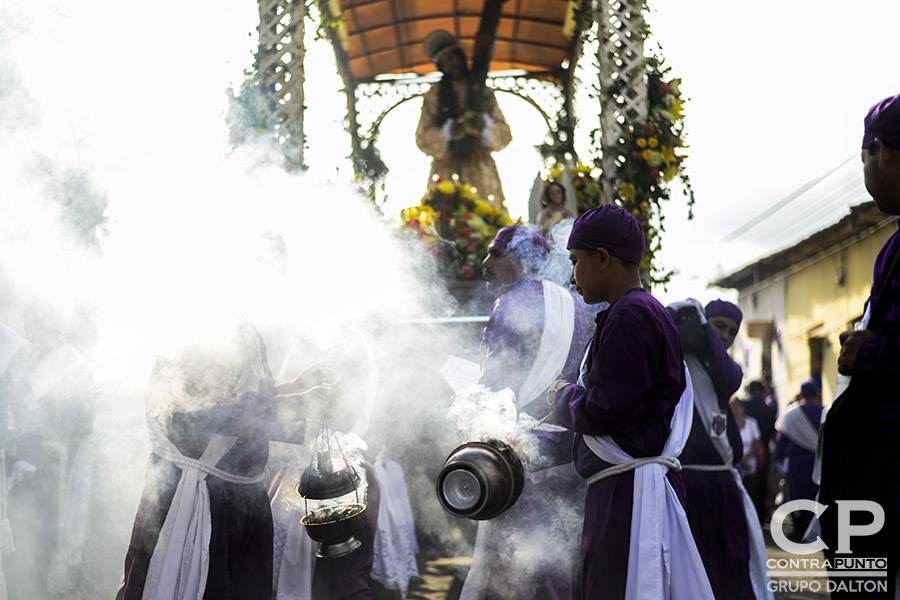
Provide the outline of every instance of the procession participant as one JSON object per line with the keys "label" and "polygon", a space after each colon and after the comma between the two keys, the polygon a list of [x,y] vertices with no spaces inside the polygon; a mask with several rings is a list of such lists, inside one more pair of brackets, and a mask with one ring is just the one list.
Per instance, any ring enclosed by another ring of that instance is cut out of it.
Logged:
{"label": "procession participant", "polygon": [[[468,71],[467,60],[455,37],[445,30],[436,30],[427,35],[423,44],[424,52],[443,74],[440,82],[433,84],[423,97],[423,105],[416,133],[416,143],[419,149],[433,158],[429,182],[438,177],[449,180],[455,175],[463,182],[476,188],[481,198],[497,206],[503,206],[504,198],[498,171],[491,153],[503,149],[511,140],[511,131],[491,89],[485,88],[482,114],[471,113],[465,106]],[[480,136],[481,143],[474,143],[470,156],[453,156],[450,141],[461,138],[467,134]]]}
{"label": "procession participant", "polygon": [[[819,385],[813,378],[801,383],[798,402],[786,412],[776,423],[777,435],[775,451],[775,460],[780,463],[784,463],[785,501],[803,499],[814,500],[818,492],[818,486],[813,480],[812,475],[823,408]],[[808,511],[794,511],[791,515],[793,526],[793,535],[798,538],[802,538],[813,515]]]}
{"label": "procession participant", "polygon": [[597,316],[597,329],[585,355],[577,383],[555,382],[547,399],[553,402],[557,422],[576,432],[575,466],[588,483],[582,538],[584,597],[594,599],[641,597],[667,599],[714,597],[683,510],[684,492],[677,459],[691,426],[692,397],[677,330],[667,310],[641,286],[640,271],[644,237],[639,222],[625,209],[606,203],[581,215],[574,223],[568,243],[572,265],[571,281],[587,303],[610,302],[610,307]]}
{"label": "procession participant", "polygon": [[[543,401],[548,387],[557,377],[575,377],[588,336],[587,320],[581,303],[572,292],[541,277],[551,247],[543,236],[524,226],[515,225],[502,228],[490,244],[483,271],[488,290],[500,295],[493,306],[482,340],[482,375],[478,383],[496,391],[508,388],[515,391],[518,411],[538,420],[545,419],[552,409]],[[534,432],[540,456],[526,456],[526,480],[521,496],[511,508],[488,523],[479,523],[475,555],[460,598],[515,599],[529,597],[562,599],[575,597],[578,551],[577,539],[578,519],[572,508],[582,501],[585,487],[570,463],[571,436],[563,430],[554,431],[541,427]],[[535,552],[534,545],[543,544],[541,551]],[[547,529],[536,526],[538,522],[547,524]]]}
{"label": "procession participant", "polygon": [[[884,524],[876,534],[851,537],[850,546],[853,557],[887,558],[887,594],[871,593],[869,597],[894,598],[900,559],[900,513],[898,490],[900,486],[900,463],[897,459],[900,436],[900,405],[896,391],[900,385],[900,275],[895,261],[900,253],[900,232],[895,232],[883,246],[875,261],[873,281],[861,330],[844,331],[840,336],[841,349],[838,361],[838,373],[851,376],[849,387],[832,405],[827,414],[823,433],[822,466],[819,502],[831,506],[835,501],[864,500],[877,502],[884,510]],[[861,157],[866,188],[880,210],[891,215],[900,215],[900,95],[893,95],[875,104],[865,117]],[[838,548],[838,510],[826,510],[820,517],[822,538],[828,545],[826,559]],[[838,590],[831,597],[841,597]]]}
{"label": "procession participant", "polygon": [[770,517],[768,499],[770,495],[769,476],[771,465],[771,442],[774,437],[775,425],[778,415],[777,405],[767,399],[766,386],[763,381],[755,380],[746,385],[747,395],[741,402],[746,415],[755,419],[760,431],[761,456],[756,473],[747,479],[747,490],[755,505],[760,523],[767,524]]}
{"label": "procession participant", "polygon": [[185,347],[171,355],[156,359],[147,394],[147,420],[153,452],[147,467],[145,488],[140,501],[125,562],[124,580],[116,600],[165,597],[181,599],[270,598],[272,593],[273,525],[266,489],[263,483],[269,440],[301,442],[308,410],[325,411],[335,390],[322,384],[298,394],[296,380],[276,388],[268,365],[265,344],[255,327],[245,321],[213,342]]}
{"label": "procession participant", "polygon": [[[772,598],[767,586],[765,541],[753,504],[743,487],[740,474],[735,467],[743,457],[743,444],[738,424],[729,406],[729,397],[740,388],[743,370],[726,352],[733,343],[742,319],[740,308],[725,300],[713,300],[704,307],[693,298],[667,307],[680,330],[685,358],[692,384],[694,413],[691,431],[680,458],[687,502],[686,509],[692,532],[716,598],[751,599]],[[685,312],[694,318],[683,318]]]}

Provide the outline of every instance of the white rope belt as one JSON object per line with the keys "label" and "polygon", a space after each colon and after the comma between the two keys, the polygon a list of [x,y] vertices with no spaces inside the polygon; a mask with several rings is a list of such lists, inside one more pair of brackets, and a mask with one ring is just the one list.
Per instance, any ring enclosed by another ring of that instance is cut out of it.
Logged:
{"label": "white rope belt", "polygon": [[680,461],[675,457],[667,456],[658,456],[654,457],[643,457],[630,460],[607,468],[592,475],[586,480],[588,486],[606,478],[636,469],[647,464],[661,464],[667,467],[671,470],[680,471],[682,468]]}
{"label": "white rope belt", "polygon": [[729,471],[733,470],[732,465],[726,464],[700,464],[686,465],[684,464],[680,467],[684,470],[703,471],[708,472],[725,471]]}
{"label": "white rope belt", "polygon": [[227,482],[237,484],[253,484],[261,482],[265,477],[265,471],[256,476],[250,477],[239,476],[224,471],[212,466],[205,464],[198,460],[186,457],[182,455],[175,455],[159,448],[154,448],[153,453],[160,457],[173,463],[183,470],[186,468],[193,468]]}

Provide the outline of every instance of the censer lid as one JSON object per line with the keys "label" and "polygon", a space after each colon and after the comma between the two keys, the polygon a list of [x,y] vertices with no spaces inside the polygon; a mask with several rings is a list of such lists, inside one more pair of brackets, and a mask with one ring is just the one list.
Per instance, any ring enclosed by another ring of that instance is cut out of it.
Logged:
{"label": "censer lid", "polygon": [[296,490],[298,494],[309,499],[332,499],[352,492],[360,485],[360,475],[352,468],[342,468],[322,474],[315,465],[310,465],[304,470]]}

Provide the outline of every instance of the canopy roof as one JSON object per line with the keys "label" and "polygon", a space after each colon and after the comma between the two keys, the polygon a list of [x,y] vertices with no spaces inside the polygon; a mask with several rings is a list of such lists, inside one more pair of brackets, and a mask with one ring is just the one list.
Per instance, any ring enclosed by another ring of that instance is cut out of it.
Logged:
{"label": "canopy roof", "polygon": [[[430,31],[445,29],[456,36],[463,51],[471,59],[475,36],[480,24],[484,0],[342,0],[338,9],[336,0],[331,0],[332,14],[342,9],[343,23],[338,32],[346,71],[356,82],[368,82],[398,74],[427,74],[436,70],[421,48],[423,41]],[[575,59],[573,53],[576,42],[574,15],[578,2],[569,0],[508,0],[503,4],[490,67],[493,72],[514,70],[523,71],[529,76],[561,81]]]}

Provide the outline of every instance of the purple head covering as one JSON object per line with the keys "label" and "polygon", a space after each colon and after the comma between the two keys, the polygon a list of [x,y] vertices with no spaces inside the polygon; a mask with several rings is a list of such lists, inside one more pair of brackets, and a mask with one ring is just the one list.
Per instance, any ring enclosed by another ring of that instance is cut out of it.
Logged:
{"label": "purple head covering", "polygon": [[527,227],[519,225],[501,227],[491,244],[516,256],[522,265],[526,276],[535,275],[542,269],[551,251],[550,243],[542,235]]}
{"label": "purple head covering", "polygon": [[742,311],[738,306],[730,302],[722,300],[713,300],[707,304],[704,311],[707,318],[719,316],[724,316],[732,319],[740,326],[742,319]]}
{"label": "purple head covering", "polygon": [[872,146],[875,138],[880,138],[888,147],[900,149],[900,94],[883,99],[872,107],[864,119],[864,133],[861,147],[865,149]]}
{"label": "purple head covering", "polygon": [[803,382],[800,387],[800,395],[805,398],[817,395],[821,392],[818,383],[814,379],[810,379]]}
{"label": "purple head covering", "polygon": [[640,224],[631,213],[613,204],[604,204],[583,213],[575,220],[568,241],[567,248],[593,251],[600,247],[604,248],[611,254],[634,264],[641,264],[644,248],[644,237]]}

